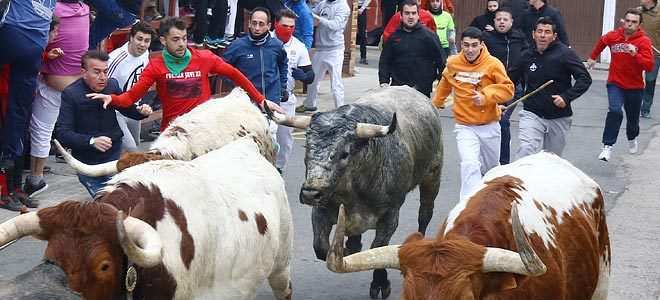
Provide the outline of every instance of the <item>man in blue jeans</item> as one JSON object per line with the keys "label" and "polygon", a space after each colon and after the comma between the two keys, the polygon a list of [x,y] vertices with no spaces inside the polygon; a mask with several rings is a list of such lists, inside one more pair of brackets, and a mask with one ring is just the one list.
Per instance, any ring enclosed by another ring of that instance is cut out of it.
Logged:
{"label": "man in blue jeans", "polygon": [[26,202],[27,198],[19,197],[17,192],[20,182],[22,169],[23,139],[26,135],[36,86],[36,77],[41,66],[41,56],[47,44],[48,34],[56,0],[34,0],[32,1],[11,1],[0,29],[0,65],[9,65],[10,70],[9,83],[8,109],[5,120],[3,120],[0,153],[0,167],[4,172],[7,183],[3,188],[8,190],[8,195],[0,198],[0,207],[18,212],[22,206],[21,201]]}
{"label": "man in blue jeans", "polygon": [[602,141],[603,147],[598,159],[609,162],[611,156],[612,146],[616,143],[623,116],[622,106],[626,114],[626,132],[630,154],[634,154],[638,151],[639,119],[644,83],[642,76],[643,71],[649,72],[654,66],[654,60],[651,48],[651,41],[644,31],[639,28],[643,20],[641,11],[634,9],[629,9],[624,16],[624,24],[619,28],[609,32],[600,38],[593,50],[587,63],[590,67],[595,64],[595,60],[605,47],[609,47],[612,55],[607,85],[609,109],[606,118]]}
{"label": "man in blue jeans", "polygon": [[89,49],[96,49],[101,41],[109,36],[115,29],[126,27],[135,23],[138,18],[140,18],[140,13],[147,1],[138,0],[134,1],[100,0],[89,0],[88,2],[95,8],[97,13],[95,18],[91,25],[89,36]]}
{"label": "man in blue jeans", "polygon": [[[108,64],[109,56],[105,53],[93,50],[82,56],[82,77],[64,89],[62,93],[60,111],[56,125],[54,135],[65,147],[71,148],[74,156],[85,164],[100,164],[119,159],[121,149],[121,143],[123,135],[116,118],[115,108],[104,109],[101,101],[91,101],[86,95],[90,93],[117,94],[123,93],[115,78],[108,79]],[[79,180],[85,187],[92,197],[103,187],[109,176],[92,177],[83,175],[78,175]],[[116,109],[129,118],[138,120],[147,117],[152,111],[148,105],[144,104],[138,107],[132,106],[125,109]]]}

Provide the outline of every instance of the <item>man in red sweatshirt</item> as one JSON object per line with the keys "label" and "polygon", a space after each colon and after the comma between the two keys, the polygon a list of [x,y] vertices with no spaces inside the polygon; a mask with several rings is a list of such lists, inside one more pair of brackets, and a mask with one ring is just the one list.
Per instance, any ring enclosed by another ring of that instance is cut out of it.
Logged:
{"label": "man in red sweatshirt", "polygon": [[260,106],[267,105],[273,110],[284,112],[278,105],[266,99],[240,71],[228,64],[208,50],[197,50],[186,47],[187,41],[186,25],[182,19],[176,18],[170,18],[161,22],[159,30],[161,35],[160,40],[165,47],[161,55],[151,58],[148,65],[142,72],[138,81],[131,89],[120,95],[107,95],[95,93],[87,94],[89,98],[103,101],[105,107],[110,104],[116,107],[123,108],[128,107],[143,97],[154,82],[163,108],[163,118],[161,122],[161,130],[165,129],[173,119],[188,112],[198,105],[208,100],[211,94],[210,85],[208,78],[209,74],[216,74],[227,77],[247,92],[253,102]]}
{"label": "man in red sweatshirt", "polygon": [[[417,0],[417,7],[419,7],[419,23],[423,25],[427,28],[432,32],[436,33],[436,25],[433,16],[429,10],[423,9],[421,5],[420,0]],[[388,22],[384,30],[383,35],[383,45],[387,41],[390,36],[400,27],[402,23],[401,12],[394,15]],[[401,11],[402,6],[399,8]]]}
{"label": "man in red sweatshirt", "polygon": [[598,159],[609,162],[611,155],[612,147],[616,142],[618,134],[623,118],[622,106],[626,114],[626,132],[629,148],[629,153],[633,154],[638,152],[639,118],[644,85],[644,81],[642,76],[644,71],[649,72],[654,68],[654,61],[650,39],[640,27],[642,20],[641,12],[636,9],[629,9],[626,13],[621,27],[602,36],[594,48],[587,62],[590,68],[595,64],[595,60],[605,47],[609,47],[612,55],[607,84],[609,108],[606,118],[602,141],[604,145]]}

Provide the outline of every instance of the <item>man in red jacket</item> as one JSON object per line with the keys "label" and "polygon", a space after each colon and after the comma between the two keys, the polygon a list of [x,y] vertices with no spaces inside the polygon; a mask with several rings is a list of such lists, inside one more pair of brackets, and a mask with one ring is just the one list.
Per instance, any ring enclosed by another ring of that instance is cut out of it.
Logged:
{"label": "man in red jacket", "polygon": [[[424,9],[421,5],[420,0],[417,0],[417,6],[419,9],[419,23],[423,25],[430,30],[435,33],[436,31],[436,26],[433,15],[428,10]],[[386,26],[383,33],[383,44],[387,41],[390,36],[402,25],[400,12],[394,15],[389,21]]]}
{"label": "man in red jacket", "polygon": [[609,162],[613,145],[615,144],[623,117],[622,106],[626,114],[626,132],[629,148],[629,153],[633,154],[638,151],[639,120],[643,89],[644,89],[643,71],[649,72],[653,69],[654,65],[650,39],[640,27],[642,20],[641,12],[636,9],[629,9],[626,13],[621,27],[602,36],[594,48],[587,62],[590,68],[595,64],[595,60],[605,47],[609,47],[612,55],[607,84],[609,108],[606,118],[602,141],[604,145],[598,159]]}
{"label": "man in red jacket", "polygon": [[208,77],[211,73],[227,77],[247,92],[253,102],[260,106],[267,105],[272,109],[283,113],[282,109],[276,104],[266,99],[240,71],[225,62],[219,57],[207,50],[197,50],[186,47],[187,41],[186,25],[182,19],[176,18],[169,18],[160,23],[161,42],[165,47],[161,55],[151,58],[148,65],[142,72],[138,81],[131,89],[120,95],[108,95],[93,93],[86,95],[92,99],[102,100],[105,108],[110,104],[116,107],[123,108],[128,107],[143,97],[151,86],[156,82],[157,93],[162,103],[163,111],[163,118],[161,122],[161,130],[165,129],[173,119],[188,112],[198,105],[210,99],[211,92]]}

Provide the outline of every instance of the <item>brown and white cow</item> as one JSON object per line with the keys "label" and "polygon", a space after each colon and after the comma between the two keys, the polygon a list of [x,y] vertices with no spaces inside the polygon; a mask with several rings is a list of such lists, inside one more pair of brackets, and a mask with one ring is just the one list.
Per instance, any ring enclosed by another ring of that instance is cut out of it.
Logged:
{"label": "brown and white cow", "polygon": [[411,300],[420,299],[606,299],[611,255],[602,194],[597,183],[565,160],[553,154],[540,153],[491,170],[484,177],[484,185],[465,201],[459,202],[449,215],[438,236],[433,239],[425,239],[418,233],[410,235],[402,245],[384,247],[343,257],[344,215],[339,216],[337,233],[328,260],[328,268],[335,272],[353,272],[381,268],[400,268],[404,277],[403,299]]}
{"label": "brown and white cow", "polygon": [[[87,299],[116,299],[124,296],[129,285],[125,283],[129,268],[127,260],[137,265],[137,284],[132,294],[135,299],[254,299],[257,287],[267,278],[277,299],[291,299],[289,264],[292,247],[292,220],[283,180],[274,167],[260,153],[254,137],[246,137],[190,161],[168,160],[153,161],[129,168],[114,176],[94,202],[67,201],[55,206],[19,216],[0,225],[0,246],[26,235],[34,235],[49,242],[44,256],[47,260],[61,267],[67,275],[69,288],[80,293]],[[128,212],[129,217],[124,217],[123,212]]]}
{"label": "brown and white cow", "polygon": [[151,145],[149,151],[145,153],[139,152],[124,153],[119,160],[96,165],[87,165],[72,157],[56,140],[54,144],[57,150],[62,154],[69,165],[81,174],[94,177],[115,174],[129,167],[149,161],[165,159],[191,160],[210,151],[220,148],[232,141],[249,134],[255,136],[261,152],[272,164],[275,160],[275,152],[273,143],[265,117],[251,101],[246,93],[241,88],[236,88],[225,97],[213,98],[198,106],[189,112],[176,118],[159,136]]}

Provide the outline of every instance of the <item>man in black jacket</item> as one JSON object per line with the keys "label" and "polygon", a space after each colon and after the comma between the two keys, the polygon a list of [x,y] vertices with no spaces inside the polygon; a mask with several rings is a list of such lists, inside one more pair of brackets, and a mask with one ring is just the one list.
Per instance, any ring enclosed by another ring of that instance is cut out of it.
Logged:
{"label": "man in black jacket", "polygon": [[[507,8],[501,8],[495,12],[495,30],[491,32],[484,32],[483,36],[484,42],[490,53],[501,61],[505,67],[509,76],[509,69],[518,64],[523,52],[528,49],[528,45],[527,40],[522,32],[512,27],[514,22],[512,11]],[[510,118],[515,108],[512,108],[505,111],[500,118],[501,136],[500,164],[508,164],[510,161]],[[515,99],[520,97],[522,93],[522,86],[517,84],[514,97],[507,105]]]}
{"label": "man in black jacket", "polygon": [[407,85],[413,87],[430,98],[433,81],[439,77],[445,66],[445,60],[444,53],[437,35],[426,28],[419,23],[419,8],[416,0],[404,0],[401,13],[402,17],[401,26],[384,44],[379,63],[379,81],[381,86],[392,85]]}
{"label": "man in black jacket", "polygon": [[[535,43],[532,48],[524,53],[519,64],[514,67],[510,72],[511,79],[515,82],[523,82],[525,94],[531,92],[549,80],[554,80],[554,82],[524,102],[524,109],[520,112],[519,131],[520,147],[515,157],[519,158],[545,150],[561,155],[566,143],[565,136],[570,128],[572,115],[571,102],[587,91],[592,82],[591,77],[576,52],[557,40],[556,25],[550,18],[542,18],[537,21],[533,35]],[[575,84],[571,85],[574,78]]]}
{"label": "man in black jacket", "polygon": [[486,0],[487,8],[484,14],[478,16],[473,19],[469,26],[474,27],[486,32],[490,32],[494,30],[494,23],[495,13],[499,8],[499,0]]}
{"label": "man in black jacket", "polygon": [[568,36],[563,18],[557,9],[546,4],[546,0],[528,0],[529,8],[524,15],[523,20],[523,31],[531,44],[533,43],[532,34],[536,28],[535,26],[538,19],[542,17],[549,17],[554,23],[557,29],[556,32],[560,41],[568,46],[570,45]]}
{"label": "man in black jacket", "polygon": [[[55,137],[66,147],[71,148],[74,156],[85,164],[99,164],[119,159],[123,134],[117,122],[115,109],[103,109],[103,102],[90,100],[86,95],[90,93],[115,94],[121,94],[122,90],[114,78],[108,79],[108,54],[94,50],[89,52],[82,57],[82,77],[64,89],[62,93],[60,110],[54,133]],[[110,177],[109,176],[91,177],[79,174],[79,179],[93,198],[96,193]],[[138,107],[134,106],[124,109],[116,109],[124,115],[135,120],[143,119],[152,112],[149,105],[144,104]]]}

